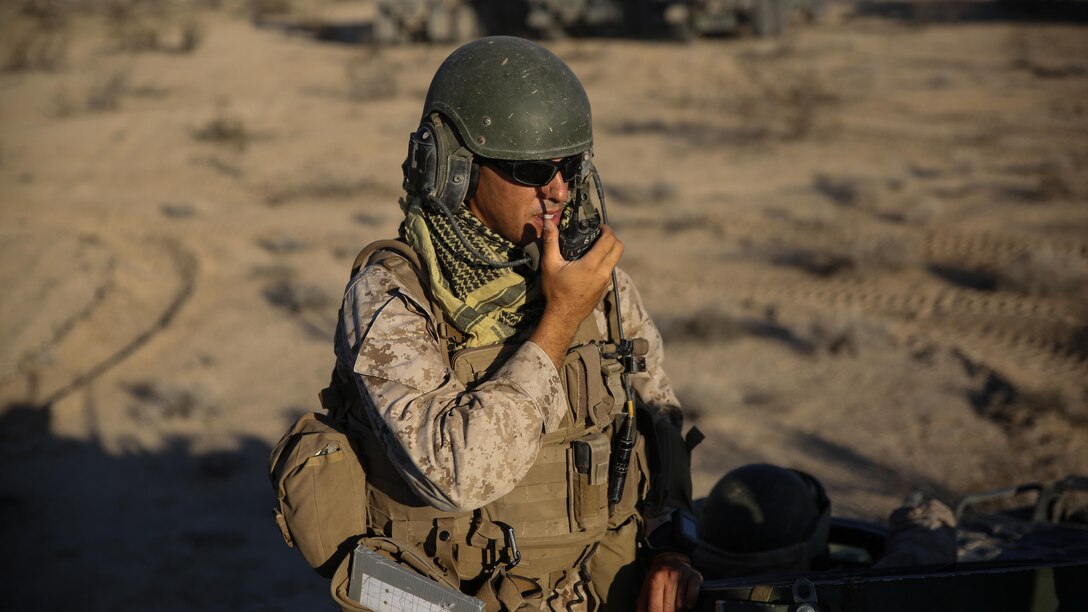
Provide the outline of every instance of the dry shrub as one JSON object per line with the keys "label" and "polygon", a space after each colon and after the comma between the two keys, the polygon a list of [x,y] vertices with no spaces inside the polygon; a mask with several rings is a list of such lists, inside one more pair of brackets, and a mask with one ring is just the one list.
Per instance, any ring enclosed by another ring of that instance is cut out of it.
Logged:
{"label": "dry shrub", "polygon": [[94,112],[112,111],[120,109],[121,99],[129,89],[129,77],[127,72],[119,70],[111,73],[101,78],[96,78],[88,88],[85,100],[85,109]]}
{"label": "dry shrub", "polygon": [[61,26],[66,24],[68,16],[66,8],[71,3],[61,0],[24,0],[19,7],[19,13],[23,15],[31,18],[43,24],[53,26]]}
{"label": "dry shrub", "polygon": [[77,113],[79,109],[77,104],[72,97],[70,92],[67,87],[62,87],[53,94],[51,101],[53,107],[52,110],[54,115],[62,118],[71,116]]}
{"label": "dry shrub", "polygon": [[727,96],[727,110],[736,113],[740,120],[753,131],[775,139],[790,141],[802,140],[818,134],[826,110],[839,102],[839,97],[830,90],[813,65],[807,65],[797,69],[789,69],[779,64],[782,60],[791,58],[798,53],[791,41],[777,45],[770,53],[761,55],[749,54],[741,58],[740,67],[756,87],[754,94],[737,98]]}
{"label": "dry shrub", "polygon": [[1023,293],[1052,296],[1064,295],[1072,297],[1088,297],[1088,262],[1080,255],[1063,253],[1051,248],[1042,248],[1025,253],[998,273],[998,283],[1001,288]]}
{"label": "dry shrub", "polygon": [[1044,201],[1060,200],[1084,198],[1088,193],[1088,177],[1084,171],[1076,165],[1072,159],[1062,156],[1055,156],[1043,164],[1038,174],[1037,181],[1037,188],[1040,199]]}
{"label": "dry shrub", "polygon": [[840,312],[814,312],[787,327],[796,339],[813,348],[814,352],[837,356],[844,355],[856,356],[873,347],[886,347],[895,345],[894,337],[881,324],[864,318],[859,313],[850,311]]}
{"label": "dry shrub", "polygon": [[835,204],[845,207],[854,207],[870,210],[874,208],[880,200],[886,188],[880,179],[852,176],[818,173],[813,176],[813,189],[830,200]]}
{"label": "dry shrub", "polygon": [[147,424],[168,421],[184,421],[195,420],[206,421],[216,416],[219,411],[218,402],[206,391],[200,387],[189,388],[153,380],[125,384],[124,388],[136,403],[128,406],[128,413],[135,421]]}
{"label": "dry shrub", "polygon": [[[738,55],[736,63],[737,74],[730,63],[723,71],[716,68],[703,71],[698,79],[688,78],[665,72],[656,76],[650,95],[664,100],[668,105],[687,111],[699,111],[697,119],[669,123],[659,120],[640,125],[630,123],[611,128],[621,132],[662,132],[691,141],[698,146],[750,146],[758,144],[773,144],[777,141],[793,141],[822,136],[829,133],[831,115],[828,111],[840,102],[840,97],[817,69],[818,64],[806,57],[807,50],[797,48],[791,38],[765,51],[752,50]],[[692,71],[671,71],[684,76]]]}
{"label": "dry shrub", "polygon": [[270,16],[283,15],[292,13],[295,9],[293,0],[249,0],[249,11],[254,19],[259,19]]}
{"label": "dry shrub", "polygon": [[325,310],[334,303],[329,293],[319,286],[294,280],[280,280],[266,286],[263,292],[264,297],[270,304],[293,313],[299,313],[310,310]]}
{"label": "dry shrub", "polygon": [[[957,350],[952,355],[959,360],[970,379],[967,395],[975,412],[980,416],[998,425],[1011,436],[1021,439],[1039,436],[1052,437],[1054,426],[1067,434],[1073,425],[1088,425],[1088,388],[1079,382],[1052,385],[1045,388],[1032,388],[1021,386],[1005,375]],[[1045,440],[1036,440],[1041,447],[1049,441]]]}
{"label": "dry shrub", "polygon": [[127,70],[120,69],[109,73],[96,75],[88,85],[81,101],[73,97],[67,86],[63,86],[55,92],[52,99],[53,113],[59,117],[68,117],[84,112],[104,112],[120,110],[123,97],[131,93],[129,74]]}
{"label": "dry shrub", "polygon": [[906,198],[898,201],[894,207],[886,207],[879,213],[880,217],[887,221],[912,225],[925,225],[941,215],[947,207],[944,201],[938,198],[926,196],[916,196],[918,197]]}
{"label": "dry shrub", "polygon": [[721,345],[747,337],[757,338],[774,343],[802,355],[809,356],[823,354],[835,356],[851,355],[855,356],[874,347],[894,346],[895,341],[892,335],[879,323],[865,319],[857,312],[809,312],[785,316],[774,307],[769,307],[760,315],[745,314],[719,309],[704,309],[688,316],[660,318],[659,327],[666,342],[686,342]]}
{"label": "dry shrub", "polygon": [[109,37],[120,51],[132,52],[158,50],[160,45],[159,25],[150,13],[149,7],[143,7],[133,0],[113,0],[107,4],[105,11],[107,22],[107,29]]}
{"label": "dry shrub", "polygon": [[769,81],[761,84],[761,91],[757,96],[739,98],[729,105],[741,123],[745,133],[752,135],[752,139],[794,141],[806,139],[820,132],[820,124],[826,107],[837,101],[836,97],[829,93],[814,75],[806,75],[796,80],[780,82]]}
{"label": "dry shrub", "polygon": [[70,35],[66,14],[56,1],[25,2],[21,12],[28,18],[25,26],[17,29],[5,43],[4,58],[4,69],[9,71],[54,70],[61,68],[66,62]]}
{"label": "dry shrub", "polygon": [[182,219],[194,217],[198,214],[198,208],[194,203],[186,201],[174,201],[170,202],[164,202],[160,204],[160,211],[165,217],[173,219]]}
{"label": "dry shrub", "polygon": [[191,53],[199,47],[204,37],[204,29],[192,14],[187,14],[184,6],[171,2],[139,2],[135,0],[113,0],[106,7],[107,29],[110,38],[118,51],[133,53],[153,51],[183,53]]}
{"label": "dry shrub", "polygon": [[777,344],[801,355],[856,355],[873,346],[894,344],[894,339],[881,325],[864,319],[855,312],[814,312],[785,316],[774,307],[769,307],[760,315],[732,311],[720,308],[703,309],[689,315],[674,317],[661,317],[657,324],[666,342],[691,342],[699,344],[723,345],[747,337],[756,338]]}
{"label": "dry shrub", "polygon": [[837,242],[816,247],[785,245],[774,247],[766,254],[773,264],[797,268],[818,277],[828,277],[848,273],[862,273],[893,272],[922,266],[925,261],[925,245],[923,241],[908,234],[879,230],[856,230],[836,237]]}
{"label": "dry shrub", "polygon": [[649,184],[625,184],[621,185],[609,184],[605,190],[607,196],[627,205],[637,206],[642,205],[654,205],[675,201],[679,195],[679,189],[673,184],[666,181],[657,180]]}
{"label": "dry shrub", "polygon": [[754,144],[767,140],[773,136],[765,124],[746,124],[734,126],[721,126],[709,124],[705,121],[668,121],[658,118],[652,118],[645,120],[625,120],[611,125],[606,128],[616,133],[628,135],[647,134],[659,134],[668,136],[671,140],[684,142],[691,147],[701,148],[706,147],[720,147],[723,143],[738,144]]}
{"label": "dry shrub", "polygon": [[182,53],[190,53],[196,50],[200,45],[204,38],[204,30],[200,23],[195,20],[190,19],[183,24],[181,30],[181,38],[178,47],[178,51]]}
{"label": "dry shrub", "polygon": [[851,255],[858,269],[863,272],[890,271],[897,271],[922,266],[925,261],[925,243],[917,237],[909,234],[879,231],[859,233],[851,245]]}
{"label": "dry shrub", "polygon": [[958,21],[972,9],[970,3],[965,3],[938,1],[924,1],[909,3],[909,12],[910,22],[917,27],[933,23],[944,23]]}
{"label": "dry shrub", "polygon": [[826,106],[837,101],[837,97],[832,94],[818,77],[811,73],[805,73],[801,78],[777,90],[768,91],[771,103],[778,106],[781,135],[784,140],[799,140],[809,137],[815,131],[820,114]]}
{"label": "dry shrub", "polygon": [[914,225],[924,225],[942,213],[946,207],[938,192],[927,193],[919,189],[913,181],[894,176],[890,177],[867,177],[818,173],[813,176],[812,189],[833,203],[844,208],[851,208],[867,212],[884,221]]}
{"label": "dry shrub", "polygon": [[162,43],[159,29],[153,25],[145,22],[130,22],[126,21],[116,25],[111,31],[110,35],[118,50],[131,53],[160,50]]}
{"label": "dry shrub", "polygon": [[242,167],[233,161],[214,155],[206,156],[195,156],[190,159],[191,163],[204,165],[224,176],[234,179],[240,179],[244,177],[245,173]]}
{"label": "dry shrub", "polygon": [[232,148],[239,151],[244,151],[253,139],[254,135],[246,126],[242,119],[231,114],[225,101],[221,101],[217,106],[216,114],[206,123],[192,132],[192,136],[197,140],[207,142]]}
{"label": "dry shrub", "polygon": [[770,254],[770,260],[777,265],[793,267],[819,277],[829,277],[845,271],[854,270],[857,263],[847,253],[833,249],[816,249],[800,247],[785,247]]}
{"label": "dry shrub", "polygon": [[377,227],[387,222],[389,216],[381,212],[367,211],[363,211],[352,214],[352,219],[354,222],[367,227]]}
{"label": "dry shrub", "polygon": [[1063,56],[1056,58],[1042,58],[1034,52],[1026,30],[1018,29],[1011,32],[1005,46],[1011,56],[1010,65],[1013,69],[1027,71],[1037,78],[1050,79],[1060,79],[1083,76],[1088,71],[1088,67],[1077,58],[1070,62],[1068,57]]}
{"label": "dry shrub", "polygon": [[347,97],[352,100],[359,101],[388,99],[397,96],[397,86],[394,70],[378,61],[378,53],[371,53],[364,56],[351,58],[345,62],[345,75],[347,83]]}
{"label": "dry shrub", "polygon": [[280,232],[275,234],[259,238],[257,244],[270,253],[278,255],[289,254],[307,250],[313,247],[312,243],[303,239],[297,238],[285,232]]}
{"label": "dry shrub", "polygon": [[1088,386],[1078,386],[1073,383],[1069,383],[1051,388],[1024,393],[1025,402],[1039,412],[1053,412],[1072,423],[1081,426],[1088,425]]}
{"label": "dry shrub", "polygon": [[330,199],[349,198],[379,188],[372,180],[364,179],[339,177],[325,174],[310,177],[298,182],[288,183],[269,189],[265,197],[265,203],[270,206],[277,206],[299,200]]}

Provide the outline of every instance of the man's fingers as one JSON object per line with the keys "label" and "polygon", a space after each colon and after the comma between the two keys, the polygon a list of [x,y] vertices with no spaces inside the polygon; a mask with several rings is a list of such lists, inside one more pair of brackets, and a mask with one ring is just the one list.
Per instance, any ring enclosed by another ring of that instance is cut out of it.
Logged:
{"label": "man's fingers", "polygon": [[697,570],[690,570],[687,577],[686,586],[684,593],[684,602],[678,600],[677,605],[678,610],[685,607],[689,609],[694,608],[697,604],[700,590],[703,579],[702,575]]}
{"label": "man's fingers", "polygon": [[674,604],[677,600],[678,593],[677,589],[678,581],[667,573],[662,577],[664,578],[659,601],[659,606],[658,610],[661,612],[675,612]]}
{"label": "man's fingers", "polygon": [[618,265],[624,251],[624,246],[622,242],[617,239],[613,239],[611,247],[604,256],[602,264],[607,265],[610,270]]}

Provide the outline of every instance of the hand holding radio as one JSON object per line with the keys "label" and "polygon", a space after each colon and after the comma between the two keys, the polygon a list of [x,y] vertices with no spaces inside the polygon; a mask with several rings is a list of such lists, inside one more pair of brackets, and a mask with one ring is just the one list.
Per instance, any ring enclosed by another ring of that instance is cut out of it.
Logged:
{"label": "hand holding radio", "polygon": [[[599,213],[587,206],[572,205],[573,209],[572,215],[566,226],[559,231],[559,246],[561,255],[565,260],[572,261],[580,258],[590,249],[601,234],[601,221]],[[580,189],[578,193],[586,193]],[[588,209],[589,214],[585,214]]]}
{"label": "hand holding radio", "polygon": [[588,316],[600,301],[612,280],[612,273],[621,258],[624,249],[623,245],[608,226],[599,223],[597,238],[578,260],[572,261],[566,260],[561,253],[558,229],[553,221],[549,219],[544,221],[543,234],[543,247],[540,264],[541,285],[545,300],[545,311],[532,340],[542,347],[556,365],[562,364],[567,349],[580,322]]}

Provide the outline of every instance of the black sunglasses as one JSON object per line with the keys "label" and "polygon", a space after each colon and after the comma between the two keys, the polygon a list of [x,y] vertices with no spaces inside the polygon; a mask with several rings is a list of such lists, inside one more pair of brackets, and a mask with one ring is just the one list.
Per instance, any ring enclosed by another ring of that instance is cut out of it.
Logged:
{"label": "black sunglasses", "polygon": [[492,166],[514,182],[525,186],[542,187],[551,183],[557,173],[561,173],[565,181],[569,182],[575,180],[580,172],[583,158],[583,154],[576,154],[556,161],[548,160],[525,160],[519,161],[482,158],[481,162]]}

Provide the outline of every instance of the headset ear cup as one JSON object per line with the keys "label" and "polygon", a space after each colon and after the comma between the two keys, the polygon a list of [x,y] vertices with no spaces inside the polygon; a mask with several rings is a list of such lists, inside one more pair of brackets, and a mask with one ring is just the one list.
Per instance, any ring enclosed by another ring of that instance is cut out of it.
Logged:
{"label": "headset ear cup", "polygon": [[402,167],[404,175],[404,188],[408,194],[419,197],[426,207],[442,213],[453,212],[467,201],[470,182],[474,185],[472,155],[470,151],[462,145],[452,127],[443,123],[441,116],[436,113],[423,119],[417,131],[412,134],[409,141],[408,155]]}
{"label": "headset ear cup", "polygon": [[419,196],[423,201],[425,206],[430,206],[428,195],[434,195],[441,187],[438,183],[438,176],[442,159],[438,150],[438,144],[434,127],[426,118],[420,125],[418,129],[410,135],[408,146],[408,154],[402,167],[404,178],[403,187],[408,194]]}

